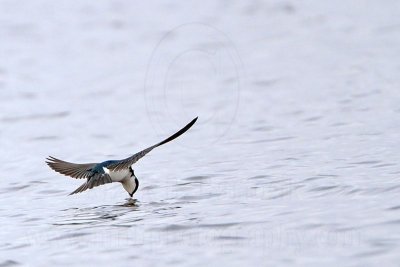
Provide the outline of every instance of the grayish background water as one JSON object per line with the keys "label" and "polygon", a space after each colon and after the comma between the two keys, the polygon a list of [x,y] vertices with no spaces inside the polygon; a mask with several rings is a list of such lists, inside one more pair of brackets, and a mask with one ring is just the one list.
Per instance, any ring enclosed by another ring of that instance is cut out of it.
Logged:
{"label": "grayish background water", "polygon": [[[248,1],[244,3],[229,1],[212,1],[188,3],[146,1],[101,1],[0,1],[0,179],[0,266],[26,265],[35,266],[75,266],[85,264],[100,266],[222,266],[275,266],[279,265],[316,266],[397,266],[400,261],[400,181],[399,177],[400,81],[400,1]],[[83,182],[56,174],[44,164],[45,157],[51,155],[74,162],[91,162],[124,157],[161,140],[184,125],[197,115],[200,121],[189,132],[174,142],[154,151],[136,165],[135,172],[141,182],[134,206],[120,185],[112,184],[75,196],[65,196]]]}

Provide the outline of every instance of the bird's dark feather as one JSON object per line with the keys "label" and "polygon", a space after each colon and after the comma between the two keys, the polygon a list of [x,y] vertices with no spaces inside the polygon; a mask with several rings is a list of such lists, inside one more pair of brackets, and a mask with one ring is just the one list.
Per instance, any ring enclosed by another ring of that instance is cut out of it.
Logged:
{"label": "bird's dark feather", "polygon": [[191,128],[196,121],[197,121],[198,117],[194,119],[184,127],[180,130],[171,136],[164,140],[137,153],[127,158],[108,165],[107,168],[114,171],[117,171],[128,168],[130,166],[135,163],[144,156],[148,153],[155,148],[171,141],[175,139],[184,133],[190,128]]}
{"label": "bird's dark feather", "polygon": [[90,163],[80,164],[68,162],[49,156],[46,160],[47,165],[55,171],[62,174],[78,179],[87,178],[91,175],[92,175],[92,168],[93,168],[98,164],[94,163]]}
{"label": "bird's dark feather", "polygon": [[70,195],[82,192],[88,189],[91,189],[98,186],[109,183],[112,183],[112,179],[111,178],[108,174],[102,173],[97,173],[90,177],[89,177],[87,181],[71,193],[70,194]]}

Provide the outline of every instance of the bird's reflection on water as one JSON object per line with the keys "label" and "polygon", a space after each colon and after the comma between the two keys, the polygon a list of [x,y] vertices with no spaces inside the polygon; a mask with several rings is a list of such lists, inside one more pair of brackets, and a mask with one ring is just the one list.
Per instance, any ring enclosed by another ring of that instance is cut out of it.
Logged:
{"label": "bird's reflection on water", "polygon": [[123,203],[112,205],[106,205],[89,207],[79,208],[71,208],[62,210],[62,214],[58,219],[53,225],[61,225],[65,226],[70,225],[86,225],[90,226],[97,225],[108,224],[111,222],[116,221],[115,226],[126,226],[126,224],[142,220],[140,217],[130,216],[124,219],[125,216],[133,212],[139,211],[140,205],[138,199],[127,198]]}
{"label": "bird's reflection on water", "polygon": [[136,199],[130,198],[126,198],[125,201],[125,203],[118,205],[116,206],[129,207],[139,207],[139,201]]}

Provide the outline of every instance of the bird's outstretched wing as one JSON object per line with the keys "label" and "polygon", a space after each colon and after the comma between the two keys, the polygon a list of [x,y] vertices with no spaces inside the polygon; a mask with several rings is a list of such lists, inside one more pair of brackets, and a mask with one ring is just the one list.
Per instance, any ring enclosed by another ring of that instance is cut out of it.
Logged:
{"label": "bird's outstretched wing", "polygon": [[82,192],[88,189],[92,189],[93,187],[97,187],[97,186],[109,183],[112,183],[112,179],[111,178],[108,174],[104,173],[97,173],[92,176],[93,177],[88,178],[87,182],[86,182],[79,187],[71,193],[68,195],[70,195]]}
{"label": "bird's outstretched wing", "polygon": [[180,130],[171,136],[164,140],[137,153],[125,159],[119,161],[115,163],[109,165],[107,168],[113,171],[117,171],[128,168],[130,166],[135,163],[144,156],[148,153],[155,148],[171,141],[178,137],[184,133],[190,128],[191,128],[196,121],[197,121],[198,117],[194,119],[184,127]]}
{"label": "bird's outstretched wing", "polygon": [[97,164],[95,163],[77,164],[64,161],[61,160],[50,156],[46,160],[47,165],[55,171],[64,175],[79,179],[86,178],[87,178],[92,175],[91,169]]}

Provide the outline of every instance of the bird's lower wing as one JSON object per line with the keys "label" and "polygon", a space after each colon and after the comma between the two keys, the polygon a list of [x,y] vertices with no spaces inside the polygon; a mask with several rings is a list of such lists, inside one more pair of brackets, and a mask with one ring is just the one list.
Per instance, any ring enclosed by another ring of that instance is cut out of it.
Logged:
{"label": "bird's lower wing", "polygon": [[135,163],[144,156],[148,153],[155,148],[171,141],[175,139],[184,133],[190,128],[191,128],[196,121],[197,121],[198,117],[194,119],[184,127],[180,130],[171,136],[164,140],[137,153],[133,155],[132,156],[118,162],[107,166],[107,168],[113,171],[117,171],[128,168],[130,166]]}
{"label": "bird's lower wing", "polygon": [[95,163],[78,164],[64,161],[50,156],[46,160],[47,165],[55,171],[64,175],[79,179],[84,178],[88,178],[89,176],[93,174],[90,170],[97,164]]}
{"label": "bird's lower wing", "polygon": [[109,183],[112,183],[112,181],[111,177],[107,174],[103,173],[103,174],[98,173],[89,178],[87,181],[71,193],[68,195],[70,195],[82,192],[88,189],[91,189],[98,186]]}

